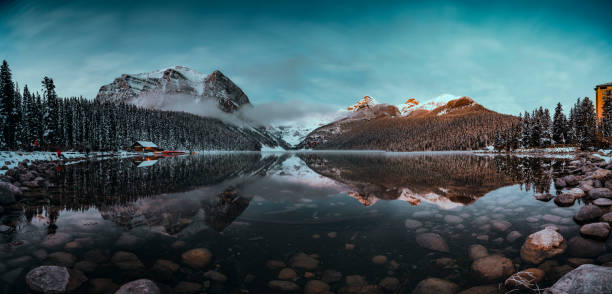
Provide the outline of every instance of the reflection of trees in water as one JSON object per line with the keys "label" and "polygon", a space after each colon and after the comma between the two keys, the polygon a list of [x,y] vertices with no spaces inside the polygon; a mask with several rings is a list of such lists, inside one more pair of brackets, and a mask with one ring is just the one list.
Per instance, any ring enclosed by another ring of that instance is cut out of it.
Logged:
{"label": "reflection of trees in water", "polygon": [[165,193],[171,193],[191,190],[197,187],[217,184],[225,180],[239,176],[254,173],[262,169],[266,169],[276,161],[275,156],[262,159],[259,154],[246,154],[203,155],[161,159],[154,165],[144,168],[139,168],[130,160],[118,160],[92,161],[81,165],[69,166],[60,174],[56,183],[57,188],[53,190],[54,196],[52,201],[72,209],[86,208],[91,205],[101,206],[128,202],[143,197]]}
{"label": "reflection of trees in water", "polygon": [[500,156],[493,157],[494,159],[498,170],[509,175],[517,182],[521,184],[521,187],[528,191],[533,190],[540,193],[548,193],[553,179],[553,172],[563,170],[567,161],[568,160],[560,159],[556,159],[532,157]]}
{"label": "reflection of trees in water", "polygon": [[501,187],[518,183],[524,184],[528,189],[532,184],[541,190],[550,187],[551,175],[551,160],[540,158],[494,157],[460,154],[395,156],[340,154],[332,155],[310,154],[299,155],[310,168],[320,174],[346,184],[354,188],[357,195],[365,200],[374,197],[382,199],[397,199],[406,187],[413,193],[423,195],[432,193],[443,196],[457,203],[470,204],[490,191]]}
{"label": "reflection of trees in water", "polygon": [[233,187],[229,187],[213,199],[206,199],[201,202],[205,212],[205,223],[210,227],[219,232],[223,231],[226,227],[232,223],[236,218],[240,216],[245,209],[249,206],[251,198],[247,198],[243,197],[239,194],[238,190]]}
{"label": "reflection of trees in water", "polygon": [[[159,194],[180,192],[192,190],[198,187],[218,184],[226,180],[245,175],[249,175],[268,170],[279,159],[273,155],[262,159],[260,153],[244,153],[238,154],[202,155],[159,159],[156,164],[145,168],[140,168],[130,159],[112,159],[101,161],[92,161],[68,166],[52,180],[54,187],[49,190],[50,196],[48,200],[33,198],[24,207],[24,213],[28,223],[35,216],[44,212],[48,219],[50,232],[55,231],[55,222],[62,209],[85,210],[91,207],[99,207],[104,215],[128,227],[136,225],[133,210],[138,209],[144,222],[172,225],[183,218],[172,214],[171,210],[179,208],[168,201],[149,201],[159,206],[148,211],[146,207],[135,208],[133,202],[141,198]],[[185,217],[193,215],[189,213]]]}

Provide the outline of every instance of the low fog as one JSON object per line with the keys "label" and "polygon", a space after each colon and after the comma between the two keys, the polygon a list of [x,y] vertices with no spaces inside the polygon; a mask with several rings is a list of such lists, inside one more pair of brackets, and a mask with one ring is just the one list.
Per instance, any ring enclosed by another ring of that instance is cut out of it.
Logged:
{"label": "low fog", "polygon": [[225,122],[239,126],[253,125],[264,126],[289,126],[309,124],[316,122],[331,122],[337,118],[342,114],[343,110],[332,106],[293,100],[282,102],[271,102],[255,105],[243,105],[237,112],[231,113],[226,113],[219,108],[216,98],[212,97],[206,98],[194,99],[194,96],[177,94],[171,95],[166,94],[160,97],[153,97],[149,96],[140,98],[135,104],[139,106],[174,111],[182,111],[208,117],[216,118]]}

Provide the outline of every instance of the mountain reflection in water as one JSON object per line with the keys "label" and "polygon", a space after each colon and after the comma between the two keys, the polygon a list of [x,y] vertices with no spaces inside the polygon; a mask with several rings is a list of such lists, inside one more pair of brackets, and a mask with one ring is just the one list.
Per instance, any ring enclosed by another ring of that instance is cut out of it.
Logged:
{"label": "mountain reflection in water", "polygon": [[[502,156],[481,156],[468,153],[425,153],[403,154],[377,153],[252,153],[246,152],[193,155],[170,158],[156,158],[156,164],[138,168],[147,159],[115,159],[70,165],[57,172],[49,191],[30,191],[21,203],[23,210],[22,215],[14,215],[4,223],[14,228],[14,232],[0,239],[0,263],[20,255],[38,251],[47,234],[59,233],[71,235],[95,244],[81,250],[98,247],[111,251],[128,248],[142,258],[145,264],[152,264],[159,254],[171,254],[165,257],[180,263],[180,256],[175,256],[176,241],[184,242],[187,249],[199,246],[211,249],[231,281],[213,294],[247,288],[258,294],[266,289],[266,278],[251,285],[244,284],[244,276],[258,270],[267,259],[286,258],[296,252],[328,249],[330,241],[311,243],[320,238],[319,233],[312,230],[329,229],[329,240],[343,234],[347,243],[358,243],[367,236],[372,240],[385,240],[376,245],[406,243],[400,235],[384,235],[401,227],[409,209],[418,209],[431,216],[432,207],[443,211],[472,206],[502,187],[513,186],[525,191],[549,192],[553,173],[564,169],[565,161],[560,159]],[[344,263],[337,253],[330,252],[329,263],[354,270],[368,271],[367,264]],[[129,279],[116,272],[96,271],[91,275],[103,277],[109,276],[118,281]],[[388,251],[416,264],[410,255],[403,255],[400,246]],[[24,286],[17,284],[3,288],[21,292]],[[28,269],[39,264],[36,260],[29,260],[23,268]],[[139,275],[156,279],[155,273],[146,272]],[[514,200],[495,197],[495,201],[507,203]],[[500,211],[487,203],[487,208],[495,213]],[[451,238],[458,238],[457,233],[447,232]],[[176,281],[171,279],[163,282],[173,285]],[[81,251],[72,251],[77,257]]]}

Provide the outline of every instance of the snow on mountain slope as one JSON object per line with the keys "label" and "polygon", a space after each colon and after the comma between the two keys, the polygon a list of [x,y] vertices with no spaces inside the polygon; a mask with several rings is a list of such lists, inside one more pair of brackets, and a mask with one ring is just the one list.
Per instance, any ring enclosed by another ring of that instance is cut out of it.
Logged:
{"label": "snow on mountain slope", "polygon": [[124,74],[117,78],[111,83],[101,87],[95,99],[105,102],[125,102],[148,108],[167,109],[181,104],[192,103],[197,103],[203,100],[217,101],[220,109],[226,112],[233,112],[243,105],[250,103],[244,92],[227,77],[217,70],[209,75],[203,74],[184,66],[176,66],[165,69],[136,74]]}
{"label": "snow on mountain slope", "polygon": [[445,105],[452,100],[460,98],[461,97],[449,94],[443,94],[439,96],[432,99],[421,102],[414,98],[409,99],[404,103],[395,106],[400,110],[402,116],[408,116],[414,112],[425,111],[431,111],[437,108]]}

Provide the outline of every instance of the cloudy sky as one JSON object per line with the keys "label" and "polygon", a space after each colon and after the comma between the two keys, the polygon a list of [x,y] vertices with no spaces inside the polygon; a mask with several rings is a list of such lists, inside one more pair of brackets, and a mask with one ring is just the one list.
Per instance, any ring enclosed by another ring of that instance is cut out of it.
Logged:
{"label": "cloudy sky", "polygon": [[16,81],[37,89],[44,74],[54,78],[59,94],[63,96],[82,95],[93,99],[101,85],[108,83],[121,74],[145,72],[176,65],[184,65],[206,74],[219,68],[244,90],[254,104],[307,102],[311,105],[322,104],[343,108],[367,94],[387,103],[398,104],[411,97],[427,100],[445,93],[470,96],[490,109],[512,114],[541,105],[551,107],[558,101],[568,105],[580,96],[593,96],[594,84],[612,82],[612,22],[610,1],[507,1],[469,1],[460,3],[452,1],[309,1],[202,1],[198,2],[170,1],[12,1],[0,3],[0,57],[9,61]]}

